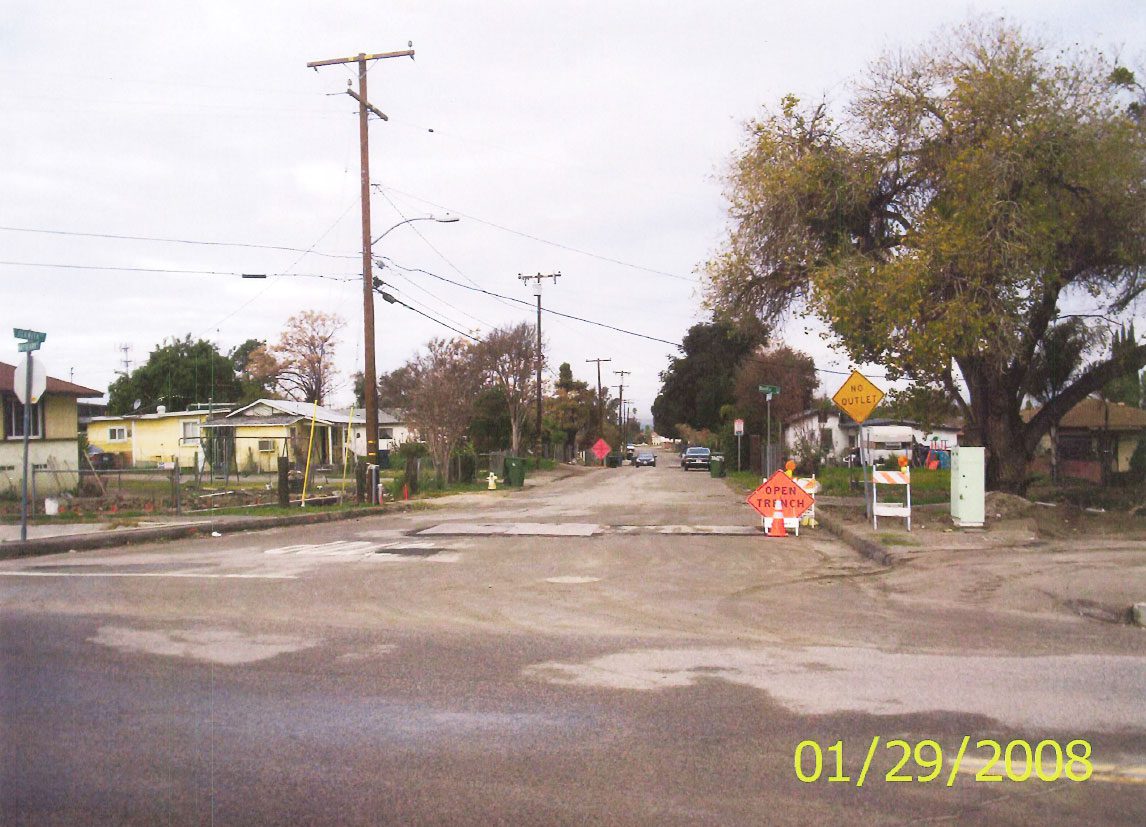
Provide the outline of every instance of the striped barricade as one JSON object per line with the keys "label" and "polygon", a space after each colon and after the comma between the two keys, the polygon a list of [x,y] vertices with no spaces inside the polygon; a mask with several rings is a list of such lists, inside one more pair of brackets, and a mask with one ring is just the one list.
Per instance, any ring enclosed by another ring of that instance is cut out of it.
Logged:
{"label": "striped barricade", "polygon": [[[878,516],[893,516],[905,518],[907,531],[911,531],[911,501],[910,468],[906,467],[899,471],[887,471],[872,469],[872,508],[873,528],[878,528]],[[878,485],[904,485],[906,494],[904,503],[880,503],[878,499]]]}

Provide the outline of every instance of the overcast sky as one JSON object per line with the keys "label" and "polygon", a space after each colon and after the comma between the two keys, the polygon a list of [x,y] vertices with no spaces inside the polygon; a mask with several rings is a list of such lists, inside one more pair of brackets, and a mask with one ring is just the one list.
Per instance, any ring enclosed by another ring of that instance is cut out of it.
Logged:
{"label": "overcast sky", "polygon": [[[381,274],[406,302],[452,326],[479,336],[493,327],[534,320],[533,296],[517,275],[561,272],[561,280],[544,288],[543,306],[674,343],[703,316],[697,269],[719,245],[726,224],[719,177],[742,139],[743,123],[788,92],[843,105],[852,80],[882,51],[922,44],[940,27],[981,13],[1003,14],[1056,43],[1092,46],[1125,55],[1138,67],[1146,37],[1146,9],[1141,2],[878,3],[626,2],[168,2],[6,0],[0,30],[0,335],[18,326],[48,332],[42,355],[50,375],[104,390],[128,358],[134,368],[167,336],[209,338],[224,352],[251,337],[275,341],[288,317],[305,309],[338,313],[345,321],[337,360],[344,381],[335,399],[350,404],[350,374],[363,365],[357,104],[344,93],[356,67],[305,68],[308,61],[413,48],[417,56],[371,63],[368,98],[391,119],[371,122],[371,178],[384,189],[372,200],[374,236],[410,216],[456,215],[459,223],[416,222],[395,229],[374,250],[395,263]],[[626,369],[625,394],[646,421],[672,346],[547,314],[542,322],[552,368],[567,360],[578,378],[597,381],[591,358],[603,357],[607,385]],[[409,310],[377,302],[378,370],[397,368],[431,337],[455,334]],[[849,363],[793,324],[784,340],[816,356],[824,392],[834,393]],[[9,339],[0,360],[16,362],[16,339]],[[458,284],[518,298],[526,305],[491,297]],[[241,279],[243,272],[270,274],[266,281]]]}

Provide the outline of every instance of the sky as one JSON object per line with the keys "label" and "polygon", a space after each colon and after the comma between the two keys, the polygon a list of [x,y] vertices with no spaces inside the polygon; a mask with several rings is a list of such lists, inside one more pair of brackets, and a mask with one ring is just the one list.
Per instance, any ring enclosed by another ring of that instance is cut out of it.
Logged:
{"label": "sky", "polygon": [[[919,46],[944,27],[987,14],[1004,16],[1054,43],[1098,48],[1142,66],[1146,11],[1138,0],[1123,2],[869,3],[825,2],[518,2],[162,2],[6,0],[0,35],[0,343],[13,327],[47,332],[41,355],[50,375],[101,390],[170,336],[211,339],[224,353],[251,337],[275,343],[289,316],[310,309],[342,317],[337,360],[341,381],[332,401],[351,404],[351,374],[364,365],[358,106],[344,91],[357,79],[357,64],[308,69],[311,61],[414,48],[416,55],[370,62],[368,97],[390,120],[370,119],[372,237],[390,291],[436,322],[402,306],[376,302],[376,356],[379,373],[399,367],[430,339],[535,321],[534,293],[517,276],[561,273],[543,286],[542,306],[608,327],[545,314],[542,325],[551,372],[569,361],[576,377],[595,384],[598,357],[606,386],[625,384],[624,396],[646,423],[666,365],[689,326],[706,319],[699,272],[727,232],[722,176],[743,138],[745,123],[789,93],[841,107],[866,65],[886,51]],[[827,396],[841,385],[850,362],[794,321],[776,339],[813,355]],[[15,338],[0,347],[0,361],[17,361]]]}

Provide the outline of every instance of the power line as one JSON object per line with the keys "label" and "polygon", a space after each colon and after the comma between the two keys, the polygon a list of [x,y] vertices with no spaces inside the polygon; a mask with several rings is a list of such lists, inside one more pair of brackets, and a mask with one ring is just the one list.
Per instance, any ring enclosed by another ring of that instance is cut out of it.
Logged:
{"label": "power line", "polygon": [[479,218],[456,209],[450,208],[391,187],[384,187],[380,184],[371,185],[385,196],[385,189],[435,207],[439,209],[444,209],[470,220],[522,237],[564,250],[622,266],[695,284],[696,279],[664,271],[635,264],[546,239],[501,225],[494,222]]}
{"label": "power line", "polygon": [[482,341],[469,333],[460,330],[447,323],[409,305],[399,299],[391,293],[380,288],[375,288],[375,292],[378,292],[382,296],[384,300],[391,304],[398,304],[424,317],[425,318],[475,342]]}
{"label": "power line", "polygon": [[120,240],[154,242],[204,246],[233,247],[291,252],[302,252],[313,255],[331,258],[354,259],[358,257],[353,255],[327,253],[284,246],[234,242],[224,242],[173,238],[95,233],[50,229],[44,229],[8,226],[0,226],[0,231],[17,232],[75,237],[81,237]]}
{"label": "power line", "polygon": [[203,275],[236,276],[251,278],[314,278],[341,281],[348,281],[355,277],[337,276],[329,274],[292,273],[254,274],[232,271],[222,271],[166,268],[153,268],[122,266],[108,266],[34,262],[0,261],[0,265],[61,269],[70,269],[123,272],[164,273],[180,275]]}

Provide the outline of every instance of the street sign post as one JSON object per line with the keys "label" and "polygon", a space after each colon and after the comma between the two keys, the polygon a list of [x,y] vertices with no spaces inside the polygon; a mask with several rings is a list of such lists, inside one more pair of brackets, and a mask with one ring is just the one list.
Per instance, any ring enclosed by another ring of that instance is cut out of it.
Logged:
{"label": "street sign post", "polygon": [[611,451],[611,447],[602,437],[592,446],[591,451],[598,460],[603,462],[605,458]]}
{"label": "street sign post", "polygon": [[[24,366],[22,382],[18,376],[14,378],[14,390],[24,407],[23,428],[23,465],[21,515],[21,541],[27,540],[29,456],[29,442],[32,420],[32,407],[46,388],[46,377],[41,366],[42,382],[37,380],[32,353],[46,340],[46,333],[32,330],[15,328],[13,332],[15,338],[22,340],[18,346],[18,350],[27,354]],[[21,372],[18,366],[16,373]]]}
{"label": "street sign post", "polygon": [[741,472],[741,439],[744,433],[745,424],[743,419],[736,419],[734,422],[734,432],[737,438],[737,455],[738,459],[737,466],[737,471]]}
{"label": "street sign post", "polygon": [[877,406],[884,396],[884,392],[858,371],[854,370],[833,397],[833,402],[852,418],[859,426],[858,438],[859,442],[860,460],[863,471],[867,517],[872,517],[874,483],[869,482],[868,473],[869,458],[863,431],[863,423]]}
{"label": "street sign post", "polygon": [[780,393],[780,387],[773,385],[765,385],[763,384],[758,386],[758,391],[765,396],[767,404],[767,427],[766,456],[764,465],[765,469],[773,467],[773,461],[771,443],[771,428],[770,405],[772,398]]}

